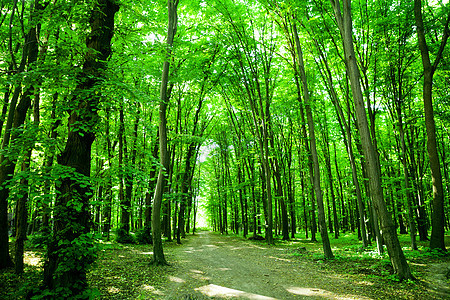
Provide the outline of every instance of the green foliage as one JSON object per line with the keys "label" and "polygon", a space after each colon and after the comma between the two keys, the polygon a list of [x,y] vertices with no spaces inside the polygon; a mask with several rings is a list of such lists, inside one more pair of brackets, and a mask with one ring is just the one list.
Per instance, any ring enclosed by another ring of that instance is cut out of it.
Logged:
{"label": "green foliage", "polygon": [[27,247],[34,248],[42,249],[46,249],[46,247],[49,241],[50,235],[45,233],[40,232],[38,233],[33,234],[30,236],[28,236],[27,245]]}
{"label": "green foliage", "polygon": [[153,242],[151,234],[151,229],[147,226],[143,228],[136,231],[134,237],[136,243],[139,244],[152,244]]}
{"label": "green foliage", "polygon": [[94,299],[98,299],[101,295],[98,289],[94,289],[88,288],[82,293],[78,295],[74,296],[69,288],[56,288],[55,290],[43,289],[36,289],[28,294],[29,299],[33,300],[56,299],[78,299],[83,300],[90,299],[88,300]]}
{"label": "green foliage", "polygon": [[425,248],[414,251],[409,251],[404,254],[409,258],[430,258],[437,259],[445,257],[447,257],[450,255],[449,252],[445,252],[441,249],[439,248],[431,249],[427,247]]}
{"label": "green foliage", "polygon": [[57,275],[65,273],[70,271],[74,269],[81,270],[87,270],[97,257],[97,253],[99,249],[97,243],[95,243],[94,234],[90,233],[86,233],[79,236],[71,241],[65,240],[59,240],[58,244],[60,248],[56,253],[60,258],[63,262],[58,265],[58,269],[56,271]]}
{"label": "green foliage", "polygon": [[135,240],[134,240],[132,235],[123,228],[121,226],[116,232],[116,242],[123,244],[130,244],[135,243]]}

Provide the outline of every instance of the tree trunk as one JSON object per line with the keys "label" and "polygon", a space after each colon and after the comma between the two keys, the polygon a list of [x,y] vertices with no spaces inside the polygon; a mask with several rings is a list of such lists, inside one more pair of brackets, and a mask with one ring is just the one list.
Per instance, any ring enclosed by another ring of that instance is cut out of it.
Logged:
{"label": "tree trunk", "polygon": [[421,155],[416,155],[416,149],[421,149],[424,147],[416,147],[417,143],[416,140],[418,133],[418,129],[411,126],[409,131],[406,132],[406,136],[408,140],[408,144],[410,145],[410,158],[411,164],[410,169],[410,173],[413,177],[413,184],[415,192],[414,200],[414,204],[417,208],[416,212],[417,214],[417,225],[419,236],[419,241],[428,241],[428,225],[427,220],[428,220],[425,208],[424,200],[424,196],[421,172],[422,167],[420,167],[418,161],[421,160],[417,157]]}
{"label": "tree trunk", "polygon": [[128,160],[127,141],[125,131],[124,108],[122,102],[119,109],[119,128],[118,137],[119,151],[118,155],[119,181],[119,192],[120,214],[120,221],[119,228],[117,236],[117,240],[122,243],[126,243],[131,241],[131,237],[129,233],[130,229],[130,200],[128,197],[127,184],[128,170],[127,166]]}
{"label": "tree trunk", "polygon": [[[181,243],[180,237],[185,238],[185,221],[186,219],[185,212],[189,202],[192,202],[192,196],[190,193],[192,182],[193,174],[195,170],[195,159],[197,156],[197,142],[194,141],[189,144],[185,159],[185,166],[184,171],[182,176],[181,189],[181,194],[182,199],[180,205],[180,211],[178,217],[177,244]],[[198,134],[197,129],[203,102],[203,94],[201,94],[195,114],[194,119],[193,125],[192,136],[196,136]]]}
{"label": "tree trunk", "polygon": [[110,136],[110,124],[109,126],[110,118],[110,109],[106,107],[106,126],[105,133],[108,165],[108,169],[106,172],[106,182],[105,187],[106,193],[104,202],[103,206],[102,227],[102,231],[103,235],[106,235],[108,241],[110,238],[111,221],[112,213],[111,215],[112,209],[112,200],[113,196],[112,187],[112,148]]}
{"label": "tree trunk", "polygon": [[178,16],[177,15],[177,7],[180,0],[168,0],[168,26],[166,46],[166,60],[164,61],[162,75],[160,93],[160,104],[159,117],[160,121],[159,128],[159,138],[160,162],[162,166],[159,171],[156,187],[153,199],[152,220],[153,257],[152,264],[161,265],[166,265],[167,263],[164,256],[161,235],[161,217],[160,217],[163,194],[167,182],[166,173],[169,169],[169,154],[167,148],[167,125],[166,112],[169,99],[167,95],[167,90],[169,78],[170,59],[173,42],[177,27]]}
{"label": "tree trunk", "polygon": [[[9,189],[6,185],[8,181],[12,178],[16,164],[17,159],[17,155],[6,156],[2,153],[0,156],[0,243],[0,269],[6,268],[13,265],[9,252],[8,223],[7,213]],[[11,142],[13,142],[19,137],[19,133],[15,130],[24,124],[27,112],[31,104],[31,98],[34,92],[33,85],[28,86],[22,95],[19,103],[17,104],[21,90],[21,83],[18,83],[18,86],[14,89],[14,93],[10,103],[7,120],[2,142],[2,151],[7,150]],[[26,36],[20,65],[17,73],[23,72],[27,63],[31,70],[33,63],[37,62],[38,53],[37,26],[30,28]],[[40,8],[39,1],[35,0],[34,5],[36,11],[31,12],[34,14]]]}
{"label": "tree trunk", "polygon": [[322,240],[324,255],[326,259],[330,259],[334,257],[331,247],[326,226],[324,205],[320,179],[320,168],[318,158],[313,117],[312,113],[310,95],[304,65],[302,51],[295,22],[293,26],[293,31],[297,49],[298,61],[300,74],[303,86],[303,95],[305,103],[305,108],[307,116],[309,136],[311,147],[311,155],[314,169],[313,172],[313,183],[318,209],[318,213],[319,227]]}
{"label": "tree trunk", "polygon": [[[149,173],[149,178],[148,188],[145,196],[145,200],[144,223],[144,228],[145,234],[149,236],[152,241],[151,235],[152,229],[152,196],[150,192],[154,190],[156,186],[156,166],[152,166],[151,170]],[[156,160],[158,155],[158,144],[159,143],[155,142],[152,151],[152,158]],[[169,229],[168,237],[171,239],[171,234]],[[169,223],[169,228],[171,226]],[[158,136],[159,139],[159,133]]]}
{"label": "tree trunk", "polygon": [[[24,263],[23,259],[24,249],[24,241],[26,240],[28,213],[27,203],[28,197],[28,181],[27,176],[21,179],[20,185],[22,189],[26,189],[27,191],[17,200],[15,217],[16,225],[15,255],[14,257],[15,273],[18,274],[22,274],[24,270]],[[22,172],[29,171],[30,160],[31,160],[32,149],[30,147],[26,152],[24,160],[22,164]]]}
{"label": "tree trunk", "polygon": [[[274,182],[276,183],[276,195],[279,201],[280,208],[281,212],[281,220],[282,240],[289,240],[289,223],[288,216],[287,207],[283,193],[283,189],[281,175],[281,169],[277,155],[278,154],[274,154],[274,156],[271,160],[272,164],[273,174],[275,178]],[[275,147],[274,135],[271,126],[271,120],[269,120],[269,131],[271,148],[276,152],[278,152]]]}
{"label": "tree trunk", "polygon": [[433,76],[441,59],[443,51],[449,36],[449,28],[450,12],[448,15],[444,30],[441,44],[433,65],[431,63],[429,52],[425,36],[422,12],[422,0],[414,0],[414,8],[419,48],[421,53],[423,68],[423,96],[425,119],[425,123],[427,135],[427,148],[431,172],[433,189],[432,216],[432,229],[430,243],[430,249],[440,249],[446,252],[444,237],[445,232],[444,203],[444,193],[440,165],[440,161],[437,148],[436,133],[436,129],[434,117],[432,98],[432,92]]}
{"label": "tree trunk", "polygon": [[384,200],[381,182],[380,169],[372,140],[370,135],[366,112],[364,105],[360,82],[360,74],[355,55],[352,34],[352,29],[351,6],[350,0],[343,0],[343,8],[344,12],[342,17],[339,0],[330,0],[333,7],[336,19],[343,41],[346,64],[350,79],[358,127],[368,172],[370,192],[374,203],[374,207],[379,216],[381,224],[381,228],[395,274],[399,277],[400,280],[413,278],[398,239],[392,219],[388,211]]}
{"label": "tree trunk", "polygon": [[[58,162],[63,171],[57,188],[57,195],[54,213],[54,229],[52,238],[48,246],[47,259],[44,265],[44,286],[49,289],[55,298],[86,297],[83,293],[87,287],[86,272],[87,267],[93,261],[94,256],[89,254],[92,248],[92,238],[88,235],[89,229],[89,200],[92,192],[89,180],[90,173],[91,147],[95,137],[94,128],[98,121],[97,110],[102,97],[97,86],[104,80],[105,63],[111,52],[111,41],[113,34],[115,13],[119,10],[119,6],[107,0],[99,0],[97,5],[92,9],[90,21],[91,31],[86,41],[88,49],[93,49],[87,56],[72,100],[76,109],[71,112],[68,122],[69,130],[65,148],[58,158]],[[83,123],[83,127],[78,126]]]}
{"label": "tree trunk", "polygon": [[[363,247],[367,247],[368,244],[364,219],[364,209],[362,197],[353,150],[352,143],[352,139],[351,130],[346,121],[346,119],[343,111],[333,84],[331,72],[327,59],[317,41],[315,41],[316,47],[319,52],[325,68],[325,76],[329,91],[330,97],[336,111],[339,124],[340,125],[344,144],[346,148],[352,172],[352,177],[355,188],[357,199],[358,209],[360,217],[359,220],[359,227],[361,231],[361,235],[363,243]],[[328,169],[331,170],[331,167]]]}
{"label": "tree trunk", "polygon": [[[21,188],[27,191],[17,200],[16,207],[16,229],[15,252],[15,259],[14,261],[16,274],[22,274],[24,270],[23,253],[24,255],[24,241],[26,240],[28,220],[28,209],[27,204],[30,193],[30,188],[28,179],[28,175],[25,174],[20,183]],[[34,130],[38,129],[40,121],[40,95],[37,91],[34,96],[33,119]],[[34,149],[34,141],[28,147],[21,166],[22,172],[29,172],[33,147]]]}

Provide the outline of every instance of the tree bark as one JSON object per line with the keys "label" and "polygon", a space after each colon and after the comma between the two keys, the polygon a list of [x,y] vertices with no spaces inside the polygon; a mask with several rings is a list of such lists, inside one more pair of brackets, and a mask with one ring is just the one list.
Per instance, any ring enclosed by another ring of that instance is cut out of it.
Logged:
{"label": "tree bark", "polygon": [[271,158],[271,163],[274,175],[274,181],[276,184],[276,195],[279,201],[281,212],[281,218],[282,240],[289,240],[289,223],[287,206],[285,200],[283,193],[283,189],[281,175],[281,169],[277,153],[278,152],[275,146],[274,136],[271,124],[271,120],[269,118],[269,135],[271,147],[275,153],[272,159]]}
{"label": "tree bark", "polygon": [[106,180],[105,187],[106,193],[104,203],[103,205],[102,230],[103,235],[106,235],[108,241],[110,238],[111,221],[112,213],[112,200],[113,196],[112,189],[112,158],[113,160],[112,151],[112,146],[110,136],[110,124],[109,126],[110,118],[110,109],[106,107],[106,119],[105,124],[106,122],[105,136],[106,140],[107,160],[108,169],[106,172]]}
{"label": "tree bark", "polygon": [[[180,237],[185,238],[186,233],[185,226],[185,221],[186,219],[185,212],[189,202],[189,197],[192,201],[192,194],[190,194],[190,189],[192,184],[192,180],[195,169],[195,159],[197,156],[198,143],[195,141],[193,141],[189,144],[185,159],[185,166],[184,171],[182,175],[181,190],[182,199],[180,205],[180,209],[178,217],[177,244],[181,243]],[[206,79],[205,79],[203,83],[202,90],[194,117],[192,135],[194,137],[198,135],[197,129],[203,102],[203,91]]]}
{"label": "tree bark", "polygon": [[[105,78],[104,71],[106,67],[105,63],[111,52],[111,43],[114,27],[114,17],[120,6],[108,0],[100,0],[91,12],[90,25],[91,31],[86,41],[87,48],[92,51],[87,53],[80,77],[72,99],[75,109],[71,112],[68,122],[68,136],[64,150],[58,157],[58,162],[62,171],[60,180],[57,186],[57,197],[55,202],[53,235],[47,249],[47,259],[44,265],[44,285],[52,294],[54,298],[87,297],[84,293],[87,287],[86,272],[87,267],[93,260],[93,256],[89,255],[93,241],[87,234],[89,230],[89,200],[92,193],[89,181],[91,154],[91,146],[95,138],[94,128],[98,121],[98,107],[101,101],[101,95],[98,91],[98,87]],[[81,128],[79,124],[85,125]]]}
{"label": "tree bark", "polygon": [[130,224],[130,202],[125,191],[126,187],[126,178],[128,170],[126,170],[127,155],[126,142],[125,130],[124,109],[122,102],[119,109],[119,119],[118,142],[119,147],[118,152],[119,184],[119,192],[120,214],[120,221],[118,233],[117,238],[119,242],[126,242],[130,241],[129,231],[130,229],[129,222]]}
{"label": "tree bark", "polygon": [[434,117],[432,98],[432,94],[433,76],[441,59],[443,51],[448,39],[450,33],[449,28],[450,13],[448,14],[440,47],[432,66],[429,54],[429,50],[425,37],[422,13],[422,0],[414,0],[414,12],[415,16],[419,48],[421,53],[423,68],[423,98],[425,118],[425,123],[427,135],[427,148],[431,172],[433,189],[432,216],[432,229],[430,241],[430,249],[440,249],[446,252],[444,237],[445,232],[444,199],[444,193],[440,163],[437,147],[436,134],[436,129]]}
{"label": "tree bark", "polygon": [[369,180],[369,186],[375,209],[380,217],[381,228],[391,262],[393,266],[394,272],[401,280],[413,278],[398,239],[392,219],[387,209],[383,196],[379,164],[377,162],[377,156],[371,138],[361,89],[359,68],[357,64],[354,49],[352,34],[351,0],[343,0],[343,14],[342,16],[339,0],[330,0],[333,7],[335,16],[343,41],[346,64],[350,79],[358,127],[364,154],[366,161]]}
{"label": "tree bark", "polygon": [[305,108],[307,116],[309,137],[311,146],[311,156],[313,163],[314,170],[313,171],[313,183],[318,209],[319,230],[321,235],[324,254],[326,259],[330,259],[334,257],[331,247],[326,226],[324,205],[323,202],[323,197],[320,178],[320,169],[317,151],[315,134],[314,123],[311,106],[310,94],[305,71],[302,51],[295,22],[293,25],[293,31],[297,50],[299,69],[303,87],[303,95],[305,103]]}
{"label": "tree bark", "polygon": [[[325,163],[326,165],[330,191],[332,206],[333,221],[332,222],[330,221],[330,231],[334,230],[334,236],[336,240],[339,236],[339,228],[337,211],[336,206],[336,198],[334,188],[334,182],[332,173],[330,149],[329,144],[328,130],[329,129],[325,128],[324,133],[324,138],[325,146],[324,144],[325,150],[324,148]],[[329,218],[331,218],[331,214],[329,210]],[[332,227],[331,223],[333,223]]]}
{"label": "tree bark", "polygon": [[167,90],[169,78],[170,59],[174,38],[177,28],[178,15],[177,14],[177,7],[180,0],[168,0],[168,26],[166,46],[166,59],[163,64],[163,68],[162,75],[160,93],[160,104],[159,117],[160,121],[159,128],[159,136],[160,162],[162,166],[159,171],[156,187],[153,199],[152,220],[153,257],[152,264],[161,265],[166,265],[167,263],[164,255],[161,236],[161,207],[163,195],[167,180],[166,173],[169,169],[169,154],[167,148],[167,125],[166,112],[169,99],[167,95]]}
{"label": "tree bark", "polygon": [[[2,153],[0,156],[0,245],[0,269],[6,268],[13,265],[9,252],[8,223],[7,213],[9,189],[6,185],[13,175],[17,160],[17,155],[6,156]],[[31,98],[35,90],[32,85],[26,88],[20,99],[19,103],[17,103],[22,89],[19,82],[14,91],[10,104],[1,147],[3,151],[7,150],[11,142],[15,141],[19,137],[19,133],[15,130],[24,124],[27,112],[31,104]],[[25,71],[25,65],[31,66],[37,60],[38,54],[37,26],[30,28],[26,36],[20,65],[16,71],[18,73]],[[38,0],[34,1],[35,9],[30,13],[35,14],[40,7]]]}
{"label": "tree bark", "polygon": [[[23,178],[21,179],[20,184],[23,193],[17,201],[16,204],[16,229],[15,252],[15,257],[14,262],[16,274],[22,274],[24,270],[24,263],[23,259],[24,249],[24,242],[27,236],[28,214],[28,201],[31,187],[29,186],[28,175],[25,174]],[[40,122],[40,95],[38,90],[34,94],[33,121],[34,130],[38,129]],[[30,172],[30,166],[34,145],[34,141],[27,146],[21,168],[22,172]],[[29,88],[33,91],[34,91],[34,88]],[[35,46],[37,48],[37,42]],[[36,49],[32,50],[36,52]]]}

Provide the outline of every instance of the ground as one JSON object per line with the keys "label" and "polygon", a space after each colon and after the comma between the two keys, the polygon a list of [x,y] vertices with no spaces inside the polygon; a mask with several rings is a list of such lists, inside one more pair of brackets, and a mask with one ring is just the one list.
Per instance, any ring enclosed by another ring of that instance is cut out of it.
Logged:
{"label": "ground", "polygon": [[[104,272],[98,269],[91,276],[92,282],[98,283],[97,288],[103,291],[104,299],[215,299],[230,298],[253,299],[411,299],[441,299],[450,298],[449,290],[444,288],[449,282],[442,271],[442,265],[449,267],[449,258],[429,259],[417,258],[411,266],[419,280],[415,282],[396,282],[390,272],[390,265],[386,260],[362,258],[351,259],[341,257],[331,261],[321,260],[320,244],[299,240],[288,243],[280,241],[274,246],[267,246],[264,241],[251,241],[235,236],[225,236],[207,231],[203,231],[183,240],[183,244],[167,243],[165,249],[166,257],[171,266],[154,268],[147,265],[151,255],[149,246],[138,252],[135,247],[120,250],[122,260],[112,259],[107,250],[99,264],[110,264],[110,270],[123,270],[122,272],[112,271],[117,275],[109,277],[111,282],[107,283],[102,279]],[[433,275],[441,272],[440,281],[419,279],[431,277],[431,270]]]}
{"label": "ground", "polygon": [[[304,239],[299,239],[289,242],[277,241],[274,246],[269,246],[263,241],[252,241],[236,236],[226,236],[206,231],[202,231],[183,239],[182,246],[170,241],[165,243],[165,253],[170,266],[154,267],[149,264],[152,254],[150,245],[122,245],[115,243],[104,243],[97,262],[89,274],[90,286],[101,293],[100,299],[262,299],[450,299],[449,279],[450,271],[450,260],[449,256],[439,257],[418,252],[414,255],[405,251],[417,281],[396,282],[387,258],[374,257],[371,252],[363,251],[360,246],[350,239],[340,238],[339,250],[335,247],[336,260],[324,260],[320,250],[320,243],[312,243]],[[0,299],[17,299],[21,297],[18,291],[26,289],[14,275],[3,271],[0,275]],[[25,277],[32,280],[40,266],[38,252],[28,251]],[[359,251],[359,255],[352,255]]]}

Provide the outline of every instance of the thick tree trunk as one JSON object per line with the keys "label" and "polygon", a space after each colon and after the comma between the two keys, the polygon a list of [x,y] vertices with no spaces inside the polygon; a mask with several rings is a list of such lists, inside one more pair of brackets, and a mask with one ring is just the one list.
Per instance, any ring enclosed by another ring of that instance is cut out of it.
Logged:
{"label": "thick tree trunk", "polygon": [[161,207],[163,195],[167,180],[166,173],[169,169],[169,163],[170,159],[167,147],[167,125],[166,112],[169,99],[167,95],[167,87],[168,87],[171,50],[174,38],[177,28],[177,23],[178,19],[177,12],[177,7],[180,0],[168,0],[168,21],[167,42],[166,40],[167,49],[166,60],[163,65],[160,93],[160,104],[159,117],[160,121],[159,128],[159,139],[160,161],[162,167],[159,171],[156,187],[153,199],[152,220],[153,257],[152,263],[158,265],[166,265],[167,263],[164,255],[161,236]]}
{"label": "thick tree trunk", "polygon": [[[87,287],[86,272],[87,267],[95,258],[88,254],[92,248],[92,240],[87,234],[89,230],[89,202],[91,191],[89,180],[90,173],[91,147],[95,137],[94,128],[98,121],[97,109],[101,99],[101,93],[96,89],[103,79],[106,60],[111,52],[111,41],[113,34],[115,13],[119,10],[119,6],[107,0],[100,0],[91,12],[90,24],[91,30],[86,42],[88,48],[94,50],[88,54],[72,100],[76,109],[71,112],[68,123],[69,131],[64,151],[58,156],[58,163],[64,170],[57,188],[57,197],[55,202],[53,235],[47,251],[47,259],[44,265],[44,286],[52,293],[55,298],[86,297],[83,293]],[[83,124],[82,129],[78,124]]]}
{"label": "thick tree trunk", "polygon": [[347,69],[349,73],[359,132],[361,137],[361,141],[367,166],[371,196],[373,200],[374,207],[380,217],[381,228],[394,271],[400,280],[413,278],[398,239],[392,219],[388,211],[384,200],[381,182],[380,169],[374,147],[371,139],[360,83],[360,74],[355,55],[352,34],[352,29],[351,6],[350,0],[343,0],[343,6],[344,12],[342,17],[339,0],[330,0],[333,7],[336,19],[343,41]]}
{"label": "thick tree trunk", "polygon": [[430,249],[439,249],[446,251],[444,237],[445,232],[444,201],[444,193],[440,163],[437,147],[436,134],[436,129],[434,117],[432,98],[432,93],[433,75],[436,70],[440,60],[449,35],[449,27],[450,13],[448,14],[439,51],[436,57],[433,66],[431,63],[427,44],[424,31],[424,27],[422,13],[422,4],[421,0],[414,0],[414,8],[419,48],[421,53],[423,68],[423,96],[425,119],[425,123],[427,135],[427,148],[431,172],[433,189],[432,216],[432,229],[430,243]]}

